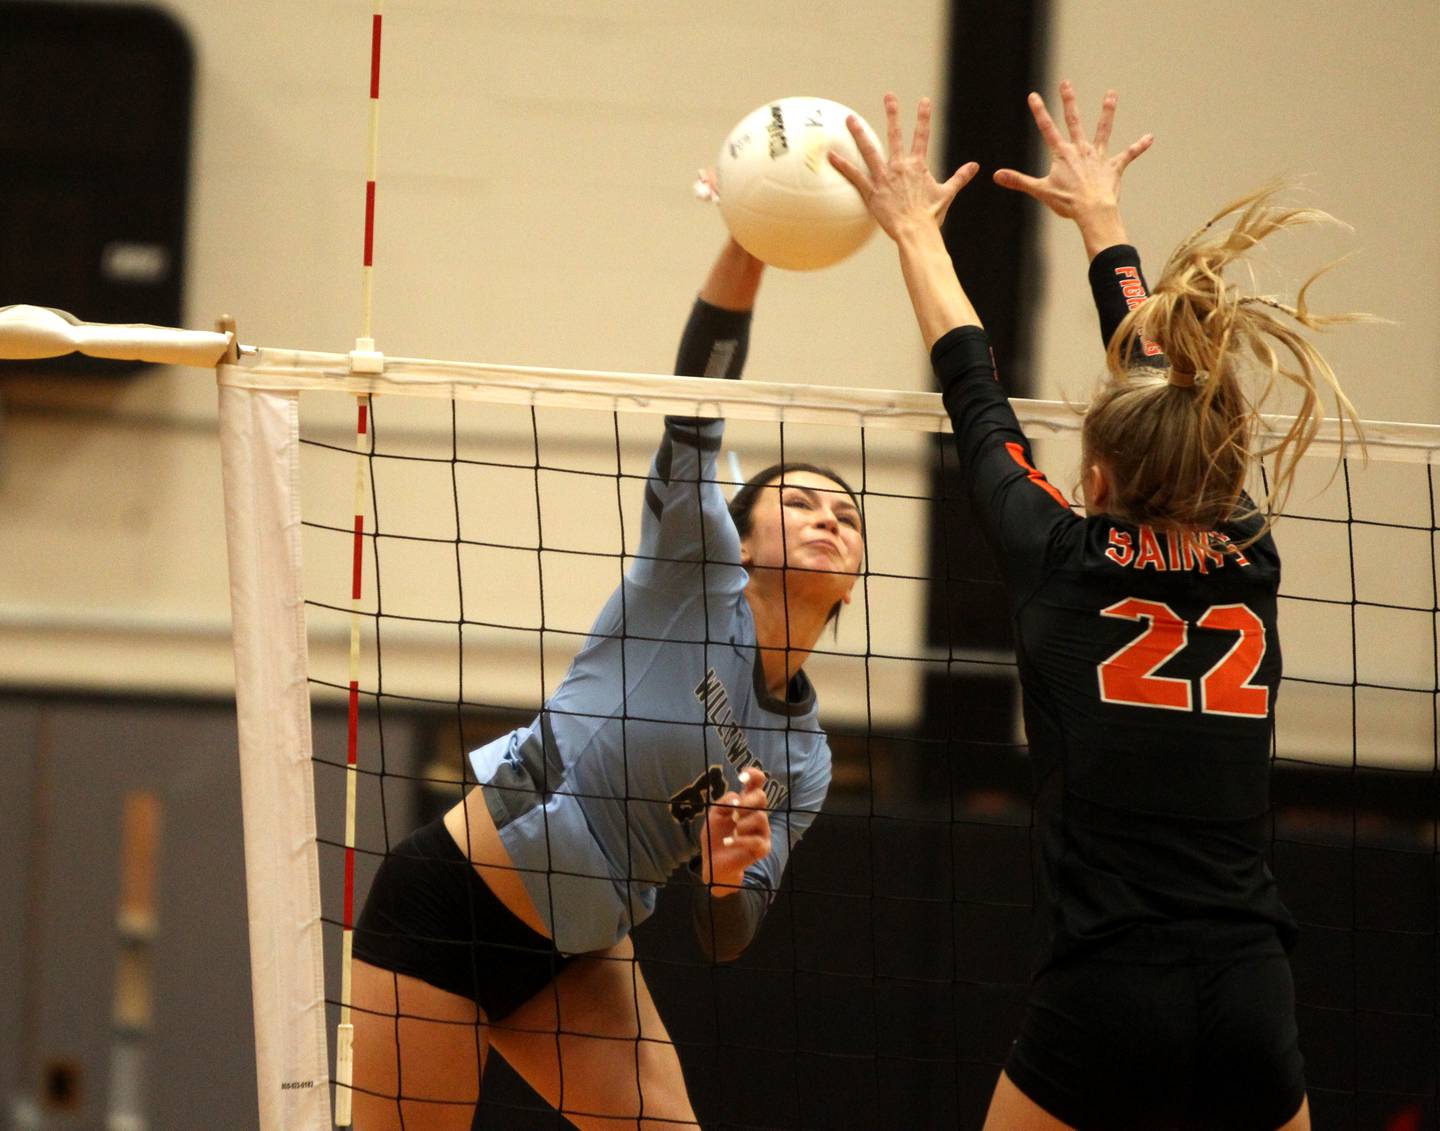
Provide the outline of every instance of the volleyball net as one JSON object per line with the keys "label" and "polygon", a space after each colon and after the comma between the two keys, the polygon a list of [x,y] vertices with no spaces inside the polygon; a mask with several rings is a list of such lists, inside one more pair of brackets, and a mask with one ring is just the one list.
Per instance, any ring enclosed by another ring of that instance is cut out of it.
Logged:
{"label": "volleyball net", "polygon": [[[750,952],[732,968],[703,961],[673,898],[636,931],[636,952],[682,1062],[701,1125],[780,1127],[883,1124],[887,1112],[919,1111],[950,1125],[971,1122],[1017,1029],[1029,965],[1031,810],[1013,655],[1003,642],[951,635],[946,623],[1004,608],[997,578],[973,547],[940,535],[949,424],[937,395],[386,359],[381,373],[354,373],[346,355],[260,349],[219,368],[236,643],[247,871],[262,1128],[327,1127],[349,1005],[349,930],[377,865],[401,838],[464,794],[467,751],[536,717],[633,558],[649,468],[665,414],[726,418],[726,488],[779,459],[831,465],[857,488],[869,547],[853,601],[807,662],[835,759],[830,797],[793,857],[781,892]],[[1287,673],[1277,707],[1271,863],[1304,935],[1295,959],[1301,1028],[1317,1122],[1376,1127],[1396,1113],[1435,1118],[1437,884],[1437,619],[1436,464],[1440,427],[1368,424],[1369,459],[1336,461],[1339,436],[1327,432],[1311,450],[1276,536],[1285,565],[1280,611]],[[1015,401],[1042,467],[1061,488],[1078,461],[1078,415],[1064,405]],[[495,1127],[549,1126],[520,1088],[484,1094]],[[736,1065],[764,1062],[763,1085],[735,1092]]]}

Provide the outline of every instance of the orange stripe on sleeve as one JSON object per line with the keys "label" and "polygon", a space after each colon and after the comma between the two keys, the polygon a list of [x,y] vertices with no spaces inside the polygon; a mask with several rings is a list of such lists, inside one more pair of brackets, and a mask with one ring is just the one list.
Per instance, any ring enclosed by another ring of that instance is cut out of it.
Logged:
{"label": "orange stripe on sleeve", "polygon": [[1059,490],[1052,485],[1041,472],[1027,460],[1022,444],[1007,441],[1005,448],[1015,462],[1026,471],[1028,479],[1038,487],[1050,495],[1055,501],[1068,510],[1069,504]]}

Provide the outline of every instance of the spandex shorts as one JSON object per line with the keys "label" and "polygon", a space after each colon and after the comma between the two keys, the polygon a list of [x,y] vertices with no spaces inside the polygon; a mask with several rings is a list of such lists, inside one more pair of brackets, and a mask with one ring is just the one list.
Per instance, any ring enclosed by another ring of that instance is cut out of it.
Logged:
{"label": "spandex shorts", "polygon": [[1277,942],[1275,952],[1215,962],[1176,965],[1138,964],[1085,957],[1065,960],[1041,974],[1031,989],[1021,1033],[1004,1069],[1017,1088],[1051,1114],[1082,1131],[1127,1131],[1156,1128],[1274,1131],[1297,1113],[1305,1094],[1290,967]]}
{"label": "spandex shorts", "polygon": [[479,876],[440,819],[421,828],[395,846],[379,867],[354,930],[353,957],[380,968],[417,978],[433,986],[477,1002],[490,1022],[499,1022],[549,984],[570,959],[558,953],[551,942],[508,911]]}

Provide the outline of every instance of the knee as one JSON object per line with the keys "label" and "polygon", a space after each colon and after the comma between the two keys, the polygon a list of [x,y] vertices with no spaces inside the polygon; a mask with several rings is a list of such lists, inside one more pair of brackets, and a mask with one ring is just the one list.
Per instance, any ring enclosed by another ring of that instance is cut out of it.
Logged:
{"label": "knee", "polygon": [[[639,1051],[642,1126],[666,1127],[695,1126],[695,1119],[678,1058],[672,1045],[642,1040]],[[657,1120],[652,1124],[646,1123],[650,1119]]]}

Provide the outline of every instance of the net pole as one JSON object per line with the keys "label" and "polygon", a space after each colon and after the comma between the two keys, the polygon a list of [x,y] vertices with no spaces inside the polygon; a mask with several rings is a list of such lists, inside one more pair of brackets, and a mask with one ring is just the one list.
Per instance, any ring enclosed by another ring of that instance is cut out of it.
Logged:
{"label": "net pole", "polygon": [[[358,724],[365,495],[369,396],[357,395],[356,459],[348,701],[344,851],[344,880],[340,1010],[336,1046],[336,1126],[351,1126],[353,1067],[353,1023],[351,1019],[355,844],[358,766]],[[376,190],[378,174],[380,69],[384,0],[374,0],[372,12],[369,93],[369,125],[363,244],[361,332],[351,356],[352,369],[364,372],[375,371],[382,364],[373,339],[373,285]]]}

